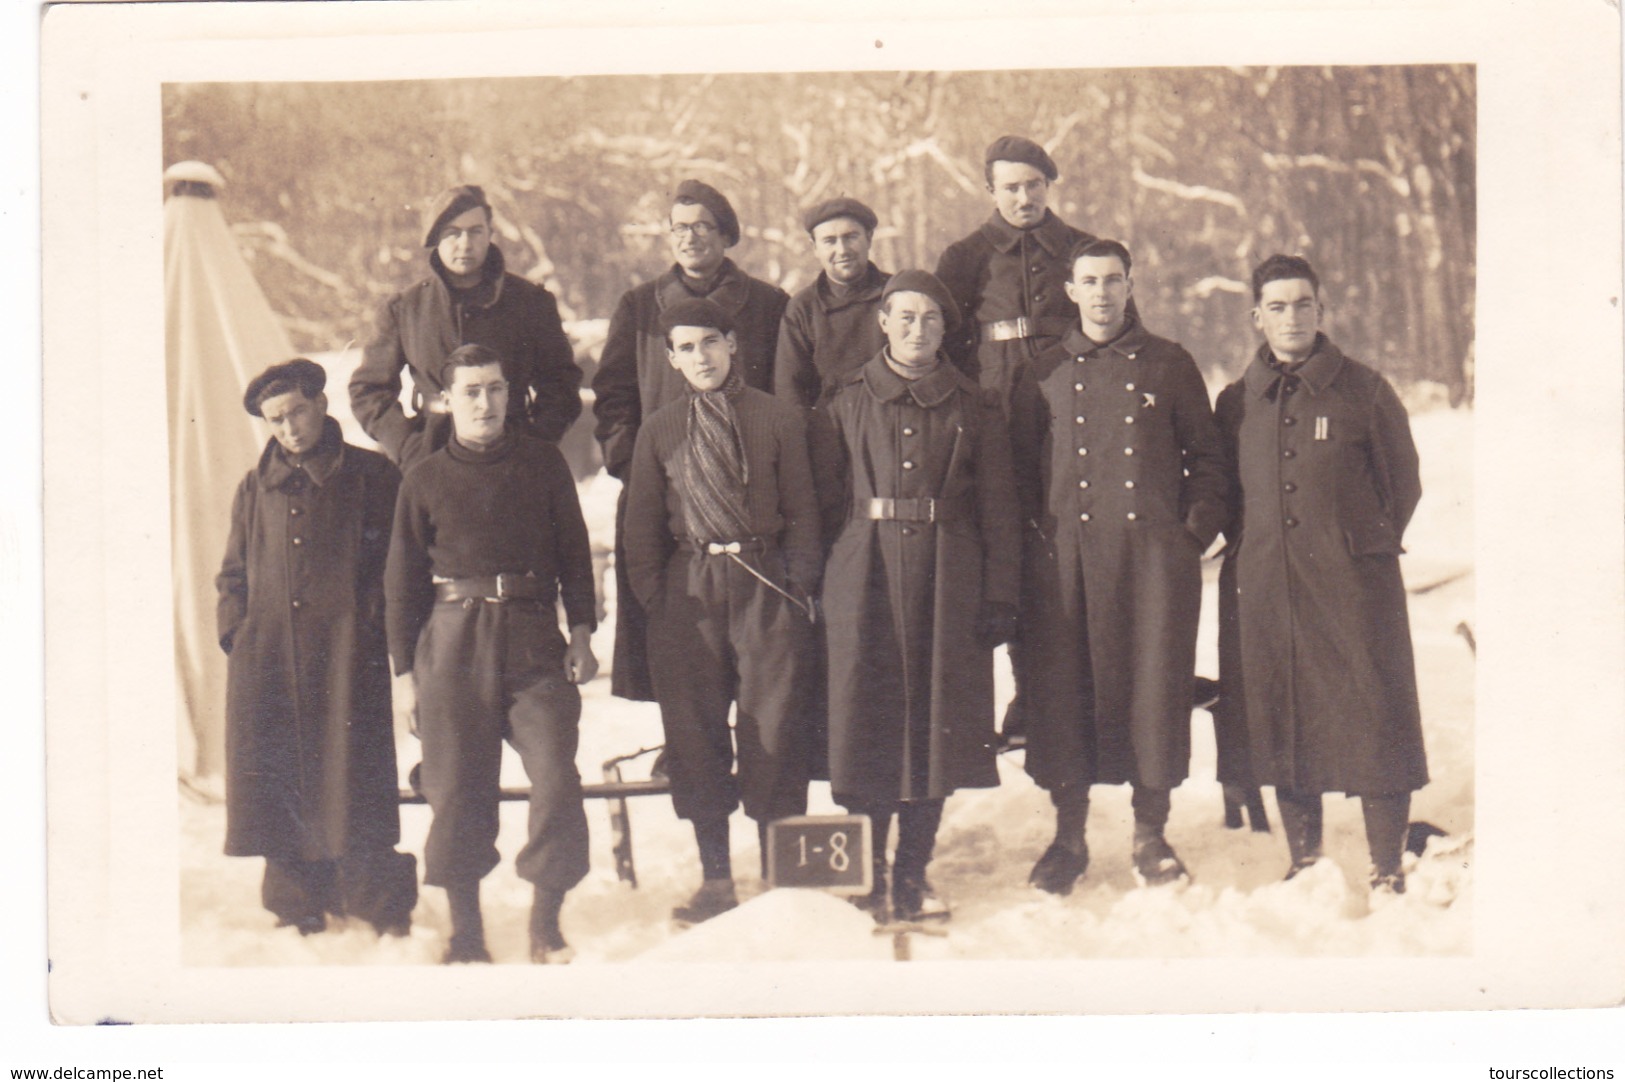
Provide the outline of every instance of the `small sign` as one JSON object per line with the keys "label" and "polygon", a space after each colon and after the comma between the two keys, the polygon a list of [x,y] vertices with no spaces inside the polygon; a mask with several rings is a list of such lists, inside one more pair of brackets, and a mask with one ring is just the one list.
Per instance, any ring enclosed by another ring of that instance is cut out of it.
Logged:
{"label": "small sign", "polygon": [[768,823],[768,882],[770,886],[821,889],[843,895],[863,895],[873,888],[872,827],[870,819],[862,815],[824,815],[782,818]]}

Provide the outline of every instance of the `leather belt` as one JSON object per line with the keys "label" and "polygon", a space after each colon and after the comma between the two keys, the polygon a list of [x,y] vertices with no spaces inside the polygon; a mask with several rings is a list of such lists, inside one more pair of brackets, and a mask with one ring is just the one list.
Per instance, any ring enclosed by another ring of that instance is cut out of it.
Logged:
{"label": "leather belt", "polygon": [[726,541],[703,541],[687,538],[678,538],[678,550],[698,555],[735,555],[746,552],[764,552],[767,547],[766,540],[757,537]]}
{"label": "leather belt", "polygon": [[996,342],[1043,336],[1056,337],[1062,336],[1072,324],[1067,320],[1056,317],[1020,317],[1013,319],[985,322],[981,326],[981,339],[985,342]]}
{"label": "leather belt", "polygon": [[965,502],[932,498],[870,498],[862,512],[862,517],[879,521],[934,522],[956,521],[968,517]]}
{"label": "leather belt", "polygon": [[476,577],[439,581],[435,583],[437,601],[454,602],[473,600],[500,602],[515,601],[552,601],[556,595],[554,582],[529,574],[504,573],[493,576]]}

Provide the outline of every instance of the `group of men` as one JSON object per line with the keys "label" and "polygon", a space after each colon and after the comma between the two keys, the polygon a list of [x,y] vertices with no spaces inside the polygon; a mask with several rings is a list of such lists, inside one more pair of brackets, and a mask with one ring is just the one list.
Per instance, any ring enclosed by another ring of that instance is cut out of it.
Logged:
{"label": "group of men", "polygon": [[[1320,334],[1319,279],[1304,259],[1273,255],[1252,276],[1259,352],[1214,408],[1192,355],[1144,327],[1134,304],[1131,252],[1063,223],[1047,205],[1057,166],[1035,142],[1006,135],[984,157],[994,214],[927,270],[882,271],[868,258],[878,216],[853,198],[827,200],[803,218],[822,273],[793,299],[727,258],[742,229],[728,199],[697,179],[679,184],[668,215],[672,268],[627,292],[614,313],[592,390],[606,469],[624,483],[617,517],[614,694],[659,703],[674,810],[693,824],[702,881],[674,918],[697,923],[736,906],[728,819],[741,804],[764,838],[770,821],[805,812],[809,779],[827,776],[836,804],[873,820],[874,891],[857,901],[883,920],[946,916],[926,874],[948,795],[997,783],[992,650],[1009,642],[1018,696],[1004,728],[1023,731],[1027,771],[1055,804],[1056,836],[1030,872],[1036,888],[1064,896],[1088,870],[1088,796],[1096,783],[1132,786],[1134,874],[1151,887],[1190,877],[1165,835],[1171,792],[1188,774],[1201,558],[1221,534],[1221,781],[1276,787],[1293,876],[1319,858],[1323,793],[1361,797],[1377,891],[1398,892],[1409,796],[1427,781],[1398,552],[1421,489],[1406,415],[1390,385]],[[266,856],[265,903],[284,923],[319,931],[328,913],[354,913],[388,933],[405,929],[417,886],[410,856],[399,854],[389,708],[414,709],[431,824],[423,882],[446,889],[453,924],[447,961],[487,961],[478,884],[495,865],[501,742],[513,744],[531,782],[529,828],[517,871],[534,886],[531,959],[566,962],[561,903],[587,871],[587,830],[575,760],[580,684],[595,676],[593,567],[570,473],[554,443],[580,412],[579,373],[548,291],[505,271],[484,192],[466,184],[441,193],[425,218],[431,274],[387,302],[349,388],[354,414],[391,459],[345,445],[325,412],[322,369],[301,359],[267,370],[244,397],[274,435],[240,490],[221,584],[221,642],[231,655],[227,853]],[[415,412],[401,409],[402,369],[413,371]]]}

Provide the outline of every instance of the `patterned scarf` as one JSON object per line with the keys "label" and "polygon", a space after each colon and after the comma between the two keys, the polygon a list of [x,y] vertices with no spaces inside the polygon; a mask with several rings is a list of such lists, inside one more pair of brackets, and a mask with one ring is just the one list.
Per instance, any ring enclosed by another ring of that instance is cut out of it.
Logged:
{"label": "patterned scarf", "polygon": [[691,537],[701,541],[727,541],[747,537],[750,531],[745,498],[748,475],[734,402],[746,387],[736,362],[721,387],[708,393],[690,389],[686,446],[678,461],[678,479],[684,494],[684,523]]}

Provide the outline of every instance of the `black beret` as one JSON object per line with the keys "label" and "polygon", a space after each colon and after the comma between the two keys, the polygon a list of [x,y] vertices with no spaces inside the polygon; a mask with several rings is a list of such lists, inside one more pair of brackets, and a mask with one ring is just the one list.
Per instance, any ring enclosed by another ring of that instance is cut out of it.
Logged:
{"label": "black beret", "polygon": [[738,217],[726,197],[715,188],[699,180],[687,179],[680,183],[674,195],[674,201],[691,201],[705,207],[713,216],[725,239],[725,247],[730,247],[738,243],[740,238],[740,227]]}
{"label": "black beret", "polygon": [[989,166],[996,161],[1007,161],[1027,164],[1041,171],[1051,183],[1058,178],[1058,170],[1052,158],[1038,143],[1024,137],[1007,135],[995,140],[988,148],[985,155],[985,164]]}
{"label": "black beret", "polygon": [[859,223],[871,235],[878,225],[878,217],[872,209],[857,200],[845,197],[841,197],[822,202],[807,211],[804,216],[804,226],[810,235],[816,227],[824,222],[841,217],[851,218]]}
{"label": "black beret", "polygon": [[911,292],[923,294],[930,297],[937,302],[942,312],[946,329],[951,331],[958,325],[960,318],[958,306],[949,291],[935,275],[925,270],[915,269],[898,272],[890,278],[882,293],[881,301],[883,308],[891,295],[900,292]]}
{"label": "black beret", "polygon": [[459,185],[447,189],[437,195],[423,216],[425,231],[424,247],[433,249],[437,244],[440,231],[448,221],[476,207],[485,209],[489,216],[491,208],[481,187],[474,185]]}
{"label": "black beret", "polygon": [[662,335],[669,337],[671,330],[677,327],[707,327],[714,328],[723,334],[732,333],[733,323],[727,312],[714,302],[704,298],[688,298],[666,307],[659,314],[657,325]]}
{"label": "black beret", "polygon": [[304,358],[295,358],[286,362],[273,365],[252,380],[245,391],[243,402],[246,411],[253,416],[262,416],[261,405],[268,389],[279,383],[292,383],[308,398],[313,399],[324,390],[327,373],[319,364]]}

